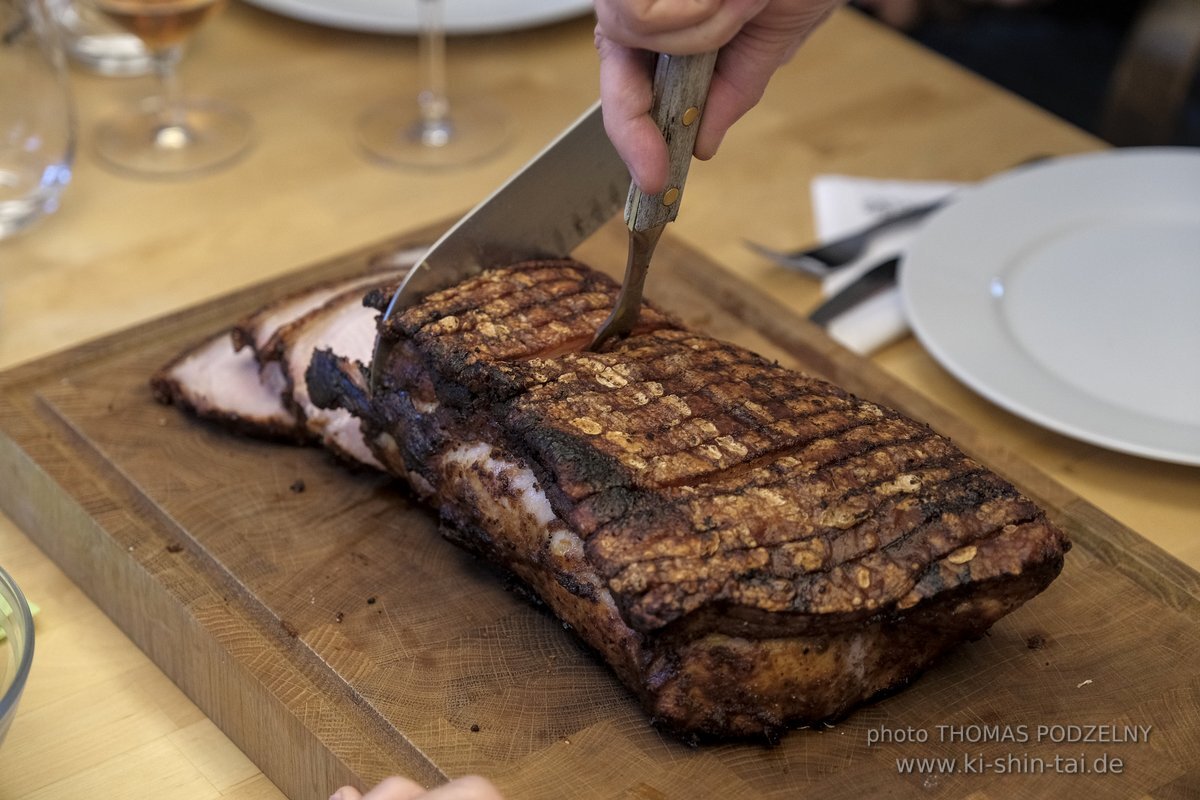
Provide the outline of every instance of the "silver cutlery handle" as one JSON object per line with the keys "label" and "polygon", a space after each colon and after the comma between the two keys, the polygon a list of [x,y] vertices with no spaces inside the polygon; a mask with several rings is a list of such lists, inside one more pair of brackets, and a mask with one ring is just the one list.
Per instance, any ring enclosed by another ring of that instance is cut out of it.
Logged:
{"label": "silver cutlery handle", "polygon": [[718,53],[712,52],[684,56],[658,55],[653,82],[653,106],[651,115],[664,136],[668,147],[669,165],[667,185],[663,192],[646,196],[635,184],[631,185],[625,209],[625,219],[631,231],[641,231],[662,226],[676,218],[693,152],[695,140]]}

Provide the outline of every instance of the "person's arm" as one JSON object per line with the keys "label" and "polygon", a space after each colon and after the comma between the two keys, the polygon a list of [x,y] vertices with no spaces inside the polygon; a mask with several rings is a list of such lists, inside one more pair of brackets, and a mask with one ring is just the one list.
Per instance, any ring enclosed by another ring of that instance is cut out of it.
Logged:
{"label": "person's arm", "polygon": [[772,74],[788,61],[805,38],[843,0],[596,0],[596,45],[600,59],[600,91],[606,131],[640,188],[649,194],[663,190],[667,173],[667,150],[662,136],[651,118],[653,53],[680,55],[720,50],[694,150],[696,157],[707,160],[715,154],[727,130],[760,100]]}
{"label": "person's arm", "polygon": [[388,777],[364,794],[349,786],[341,787],[331,796],[330,800],[504,800],[495,786],[482,777],[472,775],[455,779],[432,789],[428,790],[412,780],[398,776]]}

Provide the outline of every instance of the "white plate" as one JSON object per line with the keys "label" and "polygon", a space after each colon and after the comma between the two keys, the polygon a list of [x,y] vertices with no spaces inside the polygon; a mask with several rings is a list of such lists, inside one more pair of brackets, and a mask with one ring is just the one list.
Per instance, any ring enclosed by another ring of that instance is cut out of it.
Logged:
{"label": "white plate", "polygon": [[1000,176],[967,191],[929,221],[912,243],[900,273],[901,295],[914,332],[928,351],[959,379],[1003,408],[1061,433],[1114,450],[1172,462],[1200,466],[1200,150],[1180,148],[1137,148],[1061,158]]}
{"label": "white plate", "polygon": [[[353,30],[387,33],[415,33],[418,29],[418,0],[245,0],[251,4],[282,15],[314,23]],[[445,0],[444,20],[447,32],[453,34],[491,33],[543,25],[581,15],[592,10],[592,0]]]}

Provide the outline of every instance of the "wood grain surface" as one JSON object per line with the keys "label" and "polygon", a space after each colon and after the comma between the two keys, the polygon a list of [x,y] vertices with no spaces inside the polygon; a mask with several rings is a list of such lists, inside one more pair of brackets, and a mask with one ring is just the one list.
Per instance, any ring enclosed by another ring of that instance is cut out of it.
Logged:
{"label": "wood grain surface", "polygon": [[[179,351],[274,296],[324,277],[360,271],[378,255],[430,237],[426,231],[342,257],[10,371],[0,379],[0,502],[5,510],[290,798],[320,798],[345,781],[366,784],[397,771],[429,783],[469,772],[487,773],[510,797],[795,797],[818,792],[825,798],[892,796],[999,798],[1059,793],[1096,798],[1193,797],[1200,789],[1200,675],[1180,665],[1200,663],[1200,577],[1004,449],[997,442],[828,340],[816,327],[670,237],[662,242],[647,294],[695,326],[925,419],[1043,503],[1076,541],[1063,574],[1049,589],[976,642],[962,646],[909,687],[830,726],[792,732],[777,746],[748,742],[690,747],[658,732],[615,678],[561,624],[508,587],[503,576],[439,538],[436,519],[395,483],[374,474],[352,474],[320,451],[241,439],[153,402],[146,382],[152,371]],[[577,253],[587,262],[615,271],[623,259],[623,231],[608,227]],[[1074,742],[1045,738],[1097,731],[1096,726],[1150,726],[1145,742]],[[958,758],[957,774],[905,773],[899,758]],[[1008,730],[1015,741],[970,741],[985,732]],[[961,770],[1001,762],[1013,774]],[[1062,780],[1077,758],[1088,771]]]}

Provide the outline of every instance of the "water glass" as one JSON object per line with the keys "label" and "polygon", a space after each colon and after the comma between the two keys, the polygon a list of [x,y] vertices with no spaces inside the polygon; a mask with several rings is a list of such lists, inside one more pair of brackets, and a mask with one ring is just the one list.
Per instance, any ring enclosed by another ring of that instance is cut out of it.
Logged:
{"label": "water glass", "polygon": [[56,21],[46,0],[0,0],[0,171],[0,238],[13,234],[56,209],[62,192],[69,182],[75,147],[75,117],[69,89],[65,58]]}
{"label": "water glass", "polygon": [[30,606],[18,586],[4,569],[0,567],[0,743],[2,743],[12,723],[30,671],[34,648],[34,627]]}

